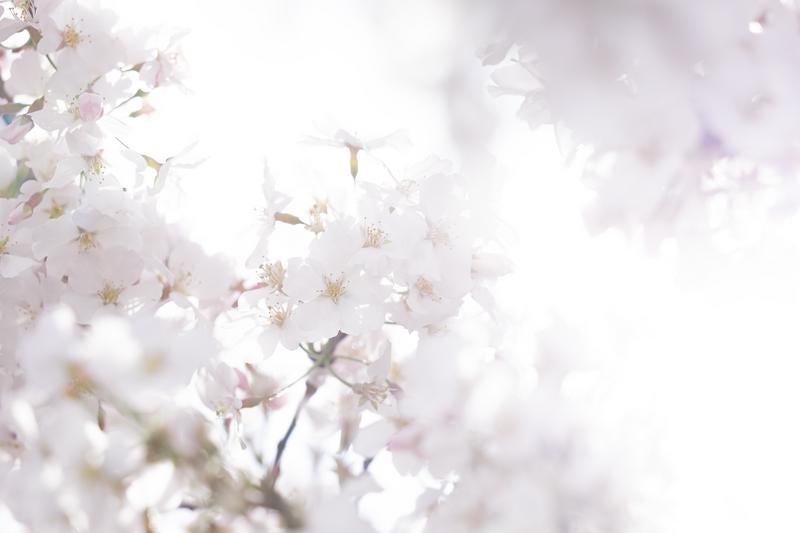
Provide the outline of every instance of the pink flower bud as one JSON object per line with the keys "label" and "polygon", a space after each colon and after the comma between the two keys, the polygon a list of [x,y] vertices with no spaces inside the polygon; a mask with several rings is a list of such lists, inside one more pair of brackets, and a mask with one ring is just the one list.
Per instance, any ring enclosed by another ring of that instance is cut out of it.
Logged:
{"label": "pink flower bud", "polygon": [[0,138],[10,144],[15,144],[22,140],[27,133],[33,128],[34,124],[31,118],[27,115],[23,115],[16,118],[9,124],[4,127],[0,132]]}
{"label": "pink flower bud", "polygon": [[238,380],[237,384],[239,388],[245,391],[250,391],[250,386],[249,381],[247,377],[243,372],[238,369],[234,369],[237,375]]}
{"label": "pink flower bud", "polygon": [[8,219],[8,225],[14,225],[28,218],[32,215],[34,208],[39,205],[44,195],[44,191],[38,191],[29,197],[26,201],[21,203],[10,212]]}
{"label": "pink flower bud", "polygon": [[86,92],[81,94],[78,100],[79,113],[82,120],[87,121],[97,121],[103,114],[103,98],[99,95],[94,93]]}

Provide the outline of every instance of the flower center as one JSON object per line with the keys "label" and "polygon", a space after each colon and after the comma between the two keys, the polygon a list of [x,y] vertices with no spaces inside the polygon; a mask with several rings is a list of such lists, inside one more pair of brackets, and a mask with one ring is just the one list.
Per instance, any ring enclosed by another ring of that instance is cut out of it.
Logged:
{"label": "flower center", "polygon": [[65,47],[73,48],[80,44],[83,39],[81,33],[71,24],[67,24],[62,32],[62,46]]}
{"label": "flower center", "polygon": [[441,299],[436,293],[434,289],[433,285],[430,281],[423,277],[419,277],[415,283],[414,287],[417,291],[421,297],[428,298],[432,300],[437,301]]}
{"label": "flower center", "polygon": [[324,231],[324,227],[323,216],[328,213],[328,205],[326,200],[315,199],[315,202],[309,210],[310,223],[307,227],[307,229],[315,233],[319,233]]}
{"label": "flower center", "polygon": [[259,276],[266,285],[274,291],[279,292],[283,292],[283,284],[285,276],[285,270],[282,264],[276,261],[277,262],[262,264],[259,268]]}
{"label": "flower center", "polygon": [[44,211],[48,214],[50,219],[58,218],[64,214],[65,210],[65,205],[60,203],[53,199],[51,202],[51,206]]}
{"label": "flower center", "polygon": [[269,321],[270,323],[279,326],[283,326],[288,317],[290,313],[288,307],[288,306],[278,304],[274,305],[268,305]]}
{"label": "flower center", "polygon": [[25,303],[17,306],[18,314],[18,324],[22,325],[23,324],[30,323],[34,322],[37,318],[39,314],[38,310],[33,308],[30,304]]}
{"label": "flower center", "polygon": [[33,21],[36,9],[33,0],[14,0],[14,5],[13,14],[21,21],[29,23]]}
{"label": "flower center", "polygon": [[102,152],[98,152],[97,154],[90,156],[84,156],[84,159],[87,165],[89,174],[96,176],[102,174],[106,167],[105,162],[102,157]]}
{"label": "flower center", "polygon": [[364,240],[363,247],[368,248],[379,248],[390,242],[387,235],[378,225],[366,224],[364,227]]}
{"label": "flower center", "polygon": [[82,231],[78,238],[78,245],[79,251],[84,252],[88,251],[92,249],[97,248],[96,236],[94,232],[90,232]]}
{"label": "flower center", "polygon": [[101,290],[97,292],[98,297],[102,300],[103,305],[107,305],[116,304],[121,293],[122,289],[114,286],[108,283],[106,283]]}
{"label": "flower center", "polygon": [[324,279],[324,288],[321,292],[321,295],[328,297],[336,304],[346,292],[347,285],[347,281],[343,273],[341,273],[336,277],[326,275]]}
{"label": "flower center", "polygon": [[189,294],[189,289],[192,284],[192,273],[183,271],[177,275],[173,284],[173,290],[180,293],[185,294]]}
{"label": "flower center", "polygon": [[427,238],[436,246],[445,246],[450,244],[450,237],[446,229],[443,225],[439,224],[430,224],[428,233]]}
{"label": "flower center", "polygon": [[155,351],[144,354],[142,361],[142,366],[145,373],[149,375],[154,375],[164,368],[167,359],[166,354],[160,351]]}

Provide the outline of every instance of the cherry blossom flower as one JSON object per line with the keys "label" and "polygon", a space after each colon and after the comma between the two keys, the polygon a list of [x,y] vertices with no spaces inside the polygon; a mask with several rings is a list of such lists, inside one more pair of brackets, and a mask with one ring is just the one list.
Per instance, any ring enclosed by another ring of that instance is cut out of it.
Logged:
{"label": "cherry blossom flower", "polygon": [[161,298],[163,287],[157,279],[142,276],[144,263],[136,253],[129,250],[112,248],[102,253],[82,253],[74,259],[68,270],[68,283],[73,292],[68,298],[80,321],[87,322],[97,313],[118,310],[125,313],[132,313],[156,302]]}
{"label": "cherry blossom flower", "polygon": [[257,208],[257,215],[258,224],[255,230],[259,240],[246,262],[246,266],[251,267],[259,266],[266,262],[268,258],[268,247],[269,239],[273,232],[276,220],[276,215],[279,213],[288,205],[290,198],[276,190],[274,180],[265,162],[262,185],[263,201],[263,206]]}
{"label": "cherry blossom flower", "polygon": [[[277,190],[275,178],[265,167],[250,256],[240,264],[191,240],[158,198],[176,184],[173,175],[197,168],[196,144],[170,157],[154,156],[135,128],[146,112],[133,104],[183,80],[185,69],[178,41],[124,28],[113,13],[88,0],[19,0],[0,12],[0,34],[21,41],[3,54],[3,141],[0,169],[0,259],[0,518],[6,511],[30,531],[150,531],[231,527],[241,532],[290,529],[371,531],[360,505],[383,490],[369,474],[369,462],[386,454],[399,470],[438,478],[412,517],[461,525],[466,503],[473,503],[469,482],[493,474],[470,462],[477,445],[490,442],[478,428],[483,398],[469,392],[482,383],[475,356],[448,336],[469,294],[490,301],[490,283],[508,270],[502,258],[484,250],[481,213],[489,199],[475,199],[448,163],[433,157],[399,172],[381,161],[381,180],[336,183],[331,189],[293,198]],[[310,143],[348,150],[352,178],[359,173],[359,155],[401,144],[401,133],[366,140],[340,129]],[[294,488],[293,471],[302,460],[303,439],[313,443],[310,485]],[[433,498],[446,499],[444,484],[464,475],[448,507],[433,506]],[[335,471],[337,491],[328,481],[328,465]],[[297,501],[311,502],[303,512]]]}
{"label": "cherry blossom flower", "polygon": [[333,337],[339,332],[358,334],[379,328],[384,319],[384,292],[378,280],[364,273],[360,265],[352,261],[362,244],[360,231],[346,221],[331,224],[312,245],[308,261],[290,268],[285,286],[288,295],[302,302],[295,311],[299,327],[305,331],[311,340]]}
{"label": "cherry blossom flower", "polygon": [[191,305],[190,299],[195,299],[200,302],[208,302],[216,300],[230,294],[233,283],[232,273],[226,260],[218,256],[208,256],[199,245],[189,241],[185,241],[177,244],[170,252],[166,262],[170,297],[183,305]]}
{"label": "cherry blossom flower", "polygon": [[95,75],[105,73],[113,67],[118,57],[122,56],[122,44],[108,33],[108,28],[113,27],[116,18],[113,12],[99,8],[98,6],[76,2],[53,2],[53,7],[47,11],[47,15],[40,18],[41,38],[36,49],[42,54],[55,54],[55,60],[63,66],[67,64],[78,66],[91,72]]}
{"label": "cherry blossom flower", "polygon": [[380,137],[364,140],[342,129],[338,129],[330,136],[323,137],[307,136],[302,140],[306,143],[312,145],[334,147],[347,149],[350,157],[349,162],[350,175],[355,179],[358,173],[358,156],[359,152],[369,153],[375,150],[404,144],[408,142],[406,134],[400,130]]}
{"label": "cherry blossom flower", "polygon": [[31,243],[30,232],[22,228],[18,228],[8,222],[14,208],[13,201],[3,198],[0,202],[0,277],[7,278],[12,278],[36,266],[38,262],[30,256]]}
{"label": "cherry blossom flower", "polygon": [[234,369],[221,362],[209,367],[204,367],[198,372],[195,384],[200,398],[206,406],[218,416],[228,416],[235,415],[242,406],[242,401],[237,395],[236,391],[240,383],[240,374]]}
{"label": "cherry blossom flower", "polygon": [[254,328],[259,331],[258,341],[264,356],[268,356],[272,354],[278,344],[289,350],[295,350],[303,339],[303,331],[299,329],[295,315],[294,317],[295,305],[289,298],[282,297],[270,288],[247,291],[239,298],[237,312],[235,319],[240,320],[247,318],[254,323]]}

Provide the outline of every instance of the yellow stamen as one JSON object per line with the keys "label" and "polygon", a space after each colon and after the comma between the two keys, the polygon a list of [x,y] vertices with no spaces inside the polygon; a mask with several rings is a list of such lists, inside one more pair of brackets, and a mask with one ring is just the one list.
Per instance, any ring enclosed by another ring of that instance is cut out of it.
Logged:
{"label": "yellow stamen", "polygon": [[172,287],[174,291],[187,295],[189,294],[189,289],[192,284],[192,272],[180,272],[176,277],[175,281]]}
{"label": "yellow stamen", "polygon": [[416,282],[414,287],[422,297],[431,299],[435,301],[441,300],[440,298],[436,293],[434,289],[433,285],[430,281],[423,277],[419,277]]}
{"label": "yellow stamen", "polygon": [[267,286],[275,291],[282,291],[285,274],[285,270],[283,266],[279,261],[274,263],[268,263],[262,264],[259,268],[259,275],[262,280]]}
{"label": "yellow stamen", "polygon": [[166,354],[159,351],[144,354],[142,362],[143,369],[146,374],[153,375],[157,373],[166,365]]}
{"label": "yellow stamen", "polygon": [[98,297],[102,300],[103,305],[107,305],[116,304],[121,293],[122,289],[114,286],[108,283],[106,283],[102,289],[97,292]]}
{"label": "yellow stamen", "polygon": [[279,327],[283,325],[287,319],[290,313],[287,306],[282,305],[270,305],[268,307],[269,319],[270,323],[279,326]]}
{"label": "yellow stamen", "polygon": [[52,199],[51,202],[51,206],[44,211],[48,214],[50,219],[58,218],[64,214],[65,210],[65,204],[58,203],[56,200]]}
{"label": "yellow stamen", "polygon": [[378,248],[390,242],[386,233],[381,228],[376,225],[368,224],[364,226],[364,231],[365,235],[364,240],[363,247],[368,248]]}
{"label": "yellow stamen", "polygon": [[324,288],[321,292],[321,296],[329,297],[336,305],[341,297],[346,293],[347,281],[343,273],[341,273],[336,277],[325,276],[324,281]]}
{"label": "yellow stamen", "polygon": [[102,151],[94,155],[90,156],[84,156],[84,159],[88,167],[88,173],[96,176],[102,174],[106,167],[105,162],[102,157]]}
{"label": "yellow stamen", "polygon": [[65,47],[73,48],[80,44],[83,39],[81,33],[71,24],[67,24],[62,32],[62,46]]}
{"label": "yellow stamen", "polygon": [[358,159],[357,155],[360,148],[350,145],[346,145],[349,150],[350,154],[350,173],[354,180],[355,180],[358,173]]}
{"label": "yellow stamen", "polygon": [[79,251],[84,252],[88,251],[92,249],[97,248],[98,245],[95,238],[96,236],[94,232],[88,232],[84,231],[79,234],[78,240],[78,245]]}

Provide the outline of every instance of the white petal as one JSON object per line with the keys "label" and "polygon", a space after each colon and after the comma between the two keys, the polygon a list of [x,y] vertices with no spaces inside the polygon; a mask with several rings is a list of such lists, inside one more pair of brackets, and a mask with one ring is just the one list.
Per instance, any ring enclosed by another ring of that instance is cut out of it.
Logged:
{"label": "white petal", "polygon": [[9,254],[0,255],[0,277],[7,278],[12,278],[29,269],[38,264],[35,260],[29,258],[11,255]]}

